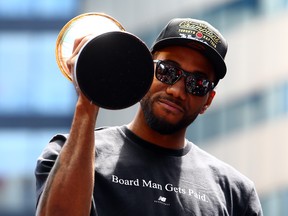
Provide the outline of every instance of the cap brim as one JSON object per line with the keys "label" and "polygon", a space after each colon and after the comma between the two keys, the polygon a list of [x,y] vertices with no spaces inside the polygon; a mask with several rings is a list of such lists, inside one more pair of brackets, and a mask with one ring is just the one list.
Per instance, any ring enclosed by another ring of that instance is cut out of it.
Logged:
{"label": "cap brim", "polygon": [[210,46],[200,41],[190,39],[182,38],[168,38],[161,40],[154,44],[151,49],[151,53],[153,53],[158,50],[166,47],[175,45],[178,46],[183,46],[191,48],[199,51],[205,55],[211,61],[215,68],[217,79],[221,79],[225,76],[227,69],[226,65],[223,58]]}

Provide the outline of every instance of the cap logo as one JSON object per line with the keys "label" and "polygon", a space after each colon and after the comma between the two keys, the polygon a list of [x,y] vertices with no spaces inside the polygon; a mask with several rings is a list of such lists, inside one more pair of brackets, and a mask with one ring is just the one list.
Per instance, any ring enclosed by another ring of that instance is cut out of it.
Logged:
{"label": "cap logo", "polygon": [[216,50],[217,45],[221,43],[221,40],[217,34],[213,31],[206,25],[203,23],[198,23],[191,21],[184,21],[179,24],[179,28],[178,31],[181,37],[188,38],[193,38],[205,43],[215,48]]}
{"label": "cap logo", "polygon": [[196,35],[197,38],[201,39],[203,36],[202,32],[197,32]]}

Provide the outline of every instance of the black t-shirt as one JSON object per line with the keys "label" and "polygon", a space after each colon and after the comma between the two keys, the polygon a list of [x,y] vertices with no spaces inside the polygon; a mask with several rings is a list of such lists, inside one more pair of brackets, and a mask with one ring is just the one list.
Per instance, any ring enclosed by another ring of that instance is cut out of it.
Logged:
{"label": "black t-shirt", "polygon": [[[165,149],[143,140],[128,130],[126,126],[118,127],[100,128],[95,131],[96,154],[95,163],[95,181],[91,213],[90,215],[105,216],[178,216],[203,215],[207,216],[224,215],[262,215],[261,206],[253,183],[247,178],[230,166],[212,156],[187,140],[184,149],[178,150]],[[51,141],[38,159],[35,172],[37,188],[37,199],[41,195],[45,181],[68,135],[57,135]]]}

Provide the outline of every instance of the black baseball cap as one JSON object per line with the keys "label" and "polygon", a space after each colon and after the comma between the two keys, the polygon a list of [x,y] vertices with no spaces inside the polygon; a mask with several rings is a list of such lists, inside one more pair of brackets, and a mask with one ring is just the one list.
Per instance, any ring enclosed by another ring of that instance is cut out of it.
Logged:
{"label": "black baseball cap", "polygon": [[227,69],[226,65],[224,60],[227,52],[228,45],[225,39],[219,31],[206,21],[189,18],[175,18],[169,21],[169,22],[160,33],[157,38],[152,45],[151,50],[152,53],[162,48],[175,45],[183,46],[198,50],[204,54],[207,58],[211,60],[215,68],[217,78],[221,79],[225,76]]}

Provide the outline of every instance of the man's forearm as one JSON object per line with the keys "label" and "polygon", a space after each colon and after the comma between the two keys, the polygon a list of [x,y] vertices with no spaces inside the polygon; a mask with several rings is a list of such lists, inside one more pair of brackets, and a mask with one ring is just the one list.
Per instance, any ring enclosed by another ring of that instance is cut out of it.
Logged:
{"label": "man's forearm", "polygon": [[64,215],[74,216],[79,215],[89,215],[91,206],[91,201],[94,184],[94,167],[95,155],[94,132],[98,110],[87,109],[80,105],[76,107],[75,113],[69,137],[62,149],[48,178],[37,208],[37,215],[46,216],[51,215],[55,216],[59,215],[63,216]]}

